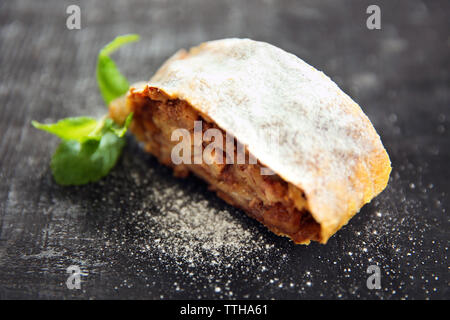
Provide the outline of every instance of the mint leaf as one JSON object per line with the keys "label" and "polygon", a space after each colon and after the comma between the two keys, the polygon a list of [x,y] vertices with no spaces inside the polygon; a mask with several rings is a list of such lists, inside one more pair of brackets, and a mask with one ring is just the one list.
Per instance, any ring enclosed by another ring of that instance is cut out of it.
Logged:
{"label": "mint leaf", "polygon": [[125,44],[139,40],[139,35],[133,34],[116,37],[111,43],[109,43],[99,53],[96,71],[97,81],[100,91],[106,105],[108,105],[113,100],[125,94],[129,88],[129,84],[126,78],[121,74],[113,60],[108,56]]}
{"label": "mint leaf", "polygon": [[113,168],[120,156],[125,140],[124,136],[131,121],[133,115],[131,112],[122,126],[115,123],[112,119],[104,117],[98,121],[94,119],[85,117],[63,119],[54,124],[44,125],[34,121],[32,122],[35,127],[54,134],[63,139],[52,157],[51,166],[52,172],[56,182],[62,185],[78,185],[96,181],[107,175],[109,171]]}
{"label": "mint leaf", "polygon": [[107,119],[105,123],[105,127],[106,127],[119,137],[123,137],[127,131],[128,128],[131,122],[133,115],[132,111],[127,117],[125,120],[124,124],[121,126],[116,123],[111,119]]}
{"label": "mint leaf", "polygon": [[63,140],[52,157],[51,163],[51,167],[54,178],[57,183],[63,185],[79,185],[97,181],[108,174],[108,173],[115,165],[120,155],[125,142],[125,138],[120,138],[112,132],[107,132],[98,140],[89,139],[84,142],[72,140]]}
{"label": "mint leaf", "polygon": [[98,122],[96,119],[88,117],[73,117],[69,118],[66,118],[57,122],[53,124],[42,124],[32,120],[32,124],[35,128],[46,131],[55,135],[64,140],[69,140],[84,141],[93,130],[98,126]]}
{"label": "mint leaf", "polygon": [[[53,124],[42,124],[35,121],[31,121],[34,127],[56,135],[62,139],[51,160],[51,169],[56,182],[62,185],[80,185],[99,180],[107,174],[113,168],[121,154],[125,141],[124,136],[131,122],[133,114],[131,112],[122,126],[105,116],[99,120],[88,117],[76,117],[63,119]],[[129,84],[127,80],[119,71],[109,55],[125,44],[139,39],[139,35],[126,35],[117,37],[100,51],[97,64],[96,73],[98,83],[103,99],[107,105],[114,99],[123,95],[129,90]]]}

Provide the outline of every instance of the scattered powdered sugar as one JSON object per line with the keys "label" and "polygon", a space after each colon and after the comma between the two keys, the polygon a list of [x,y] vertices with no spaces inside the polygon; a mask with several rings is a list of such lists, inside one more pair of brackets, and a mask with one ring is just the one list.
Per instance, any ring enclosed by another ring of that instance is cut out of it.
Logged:
{"label": "scattered powdered sugar", "polygon": [[[142,259],[155,257],[168,267],[178,266],[183,268],[210,267],[225,269],[237,264],[249,265],[263,259],[273,246],[267,238],[267,233],[264,228],[252,219],[246,217],[245,213],[228,205],[217,197],[214,192],[207,191],[206,183],[196,178],[181,179],[173,178],[170,169],[161,170],[161,165],[142,168],[133,167],[130,177],[135,188],[131,199],[133,206],[125,208],[114,208],[115,214],[123,216],[118,229],[105,235],[115,242],[130,244],[138,251]],[[116,190],[108,198],[117,198]],[[141,163],[144,167],[149,164]],[[142,173],[141,169],[147,172]]]}
{"label": "scattered powdered sugar", "polygon": [[[398,299],[444,297],[448,271],[448,233],[447,194],[439,180],[429,178],[431,166],[406,160],[400,162],[395,166],[387,189],[354,217],[324,245],[312,242],[309,246],[295,245],[288,239],[274,235],[243,212],[228,205],[207,189],[205,182],[193,177],[182,179],[174,178],[170,169],[158,164],[156,159],[142,151],[134,141],[130,139],[118,168],[98,183],[69,189],[58,187],[47,174],[41,182],[48,191],[41,195],[40,210],[24,209],[18,205],[25,200],[22,191],[28,180],[11,185],[6,205],[9,211],[31,218],[41,215],[42,238],[45,242],[40,250],[10,250],[0,254],[0,265],[7,275],[11,266],[32,266],[50,276],[54,284],[67,294],[64,283],[67,265],[81,265],[84,274],[81,293],[72,293],[95,297],[112,298],[116,297],[169,299],[178,298],[198,299],[207,298],[269,299],[274,298],[393,298]],[[368,275],[367,268],[372,265],[380,266],[381,273],[381,290],[369,290],[366,285]]]}
{"label": "scattered powdered sugar", "polygon": [[[442,260],[448,249],[441,247],[429,237],[431,230],[436,230],[434,217],[423,219],[422,201],[408,197],[410,192],[426,194],[435,190],[432,183],[415,178],[415,188],[410,188],[410,181],[402,179],[400,174],[408,168],[401,166],[394,172],[387,190],[357,215],[325,245],[313,243],[309,246],[295,245],[286,238],[277,237],[239,210],[227,205],[212,192],[206,191],[206,184],[196,178],[178,179],[172,177],[170,169],[162,168],[152,157],[148,156],[155,164],[144,163],[143,158],[125,159],[133,162],[124,164],[131,169],[131,181],[126,182],[139,187],[132,191],[135,208],[118,209],[122,227],[113,236],[112,249],[120,251],[128,250],[135,258],[132,264],[132,271],[141,269],[154,294],[161,292],[162,298],[186,297],[197,298],[215,297],[242,298],[263,298],[279,297],[281,292],[288,297],[328,297],[343,298],[353,297],[408,298],[412,289],[427,295],[438,293],[435,278],[442,279]],[[372,292],[366,288],[367,268],[371,265],[378,265],[382,273],[382,290]],[[161,278],[162,271],[168,275],[170,283],[165,283]],[[128,287],[134,283],[132,278],[121,286]],[[435,208],[441,209],[439,200],[435,200]],[[425,266],[430,269],[430,273],[422,273]],[[414,169],[409,168],[409,173],[415,175]],[[115,190],[111,196],[117,196]]]}
{"label": "scattered powdered sugar", "polygon": [[[184,199],[189,198],[183,191],[170,189],[160,190],[154,195],[158,202],[166,203],[164,211],[161,215],[154,215],[149,212],[145,213],[149,219],[149,225],[154,226],[153,233],[159,249],[172,258],[178,263],[182,264],[187,262],[192,265],[197,265],[205,260],[204,256],[209,256],[213,264],[232,256],[236,259],[245,258],[249,253],[259,247],[251,231],[243,227],[235,217],[231,216],[228,210],[214,210],[206,199],[195,202],[188,202]],[[174,192],[178,192],[176,200],[171,201]],[[217,257],[216,261],[213,257]]]}

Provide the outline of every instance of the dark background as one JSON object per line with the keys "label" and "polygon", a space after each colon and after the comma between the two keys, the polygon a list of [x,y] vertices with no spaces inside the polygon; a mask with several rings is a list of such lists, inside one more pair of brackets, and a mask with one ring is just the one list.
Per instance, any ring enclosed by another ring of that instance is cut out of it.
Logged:
{"label": "dark background", "polygon": [[[448,252],[449,240],[450,86],[450,1],[197,1],[0,1],[0,298],[37,298],[44,299],[77,298],[165,298],[290,298],[366,298],[399,299],[450,298]],[[132,82],[148,79],[162,62],[181,47],[190,47],[204,41],[229,37],[246,37],[271,43],[295,54],[328,75],[361,106],[376,127],[391,158],[393,169],[389,186],[324,245],[299,246],[274,235],[240,211],[227,205],[208,190],[204,183],[193,177],[183,180],[172,178],[171,171],[143,152],[131,136],[117,167],[99,183],[78,187],[60,187],[53,181],[49,167],[51,155],[59,140],[30,126],[31,119],[48,122],[69,116],[86,115],[99,116],[106,112],[96,85],[95,74],[96,55],[101,47],[119,34],[140,33],[142,40],[119,51],[114,57],[121,69]],[[77,3],[81,9],[81,30],[67,30],[66,25],[66,7]],[[83,271],[81,290],[68,290],[66,267],[77,264]],[[366,8],[371,3],[381,7],[381,30],[368,30]],[[377,264],[381,270],[381,290],[369,290],[366,285],[367,266]]]}

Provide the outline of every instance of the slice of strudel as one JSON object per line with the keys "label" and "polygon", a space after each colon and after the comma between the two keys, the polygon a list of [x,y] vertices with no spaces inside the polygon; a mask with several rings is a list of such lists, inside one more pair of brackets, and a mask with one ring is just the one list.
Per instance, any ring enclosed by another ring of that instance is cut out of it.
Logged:
{"label": "slice of strudel", "polygon": [[131,131],[161,163],[173,167],[175,175],[183,177],[192,172],[207,182],[217,195],[230,204],[240,208],[278,235],[288,236],[296,243],[307,244],[312,240],[324,243],[367,203],[386,187],[391,169],[389,157],[374,127],[358,105],[329,78],[297,57],[272,45],[247,39],[225,39],[204,43],[187,51],[180,50],[164,63],[148,83],[133,85],[126,96],[113,101],[110,106],[110,117],[120,124],[133,111]]}

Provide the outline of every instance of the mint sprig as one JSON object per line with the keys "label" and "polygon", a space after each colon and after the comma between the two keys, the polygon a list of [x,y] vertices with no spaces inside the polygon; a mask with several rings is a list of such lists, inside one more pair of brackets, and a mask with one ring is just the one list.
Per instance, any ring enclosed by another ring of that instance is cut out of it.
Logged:
{"label": "mint sprig", "polygon": [[98,122],[96,119],[88,117],[72,117],[63,119],[54,124],[42,124],[36,121],[32,121],[32,125],[36,128],[53,134],[64,140],[74,140],[82,142],[88,138],[90,133],[98,126]]}
{"label": "mint sprig", "polygon": [[96,72],[97,82],[102,96],[107,106],[111,101],[127,92],[129,88],[128,80],[122,75],[116,66],[115,62],[108,56],[125,44],[139,40],[139,35],[133,34],[118,36],[110,43],[105,46],[100,52],[98,58]]}
{"label": "mint sprig", "polygon": [[[55,181],[62,185],[79,185],[97,181],[106,175],[115,165],[121,154],[125,141],[124,136],[131,122],[133,114],[130,113],[123,124],[119,125],[106,116],[98,120],[90,117],[72,117],[63,119],[53,124],[42,124],[32,120],[32,125],[36,128],[53,134],[62,139],[51,160],[51,168]],[[125,44],[139,39],[139,35],[125,35],[116,38],[99,52],[96,72],[98,85],[102,96],[107,106],[113,100],[125,94],[129,88],[129,84],[126,78],[122,75],[109,55]]]}
{"label": "mint sprig", "polygon": [[110,170],[114,167],[121,153],[123,147],[125,143],[124,139],[119,138],[114,134],[109,132],[101,136],[101,140],[88,140],[83,143],[73,140],[63,140],[55,151],[51,161],[51,167],[54,178],[57,183],[63,185],[80,185],[97,181],[108,174]]}

